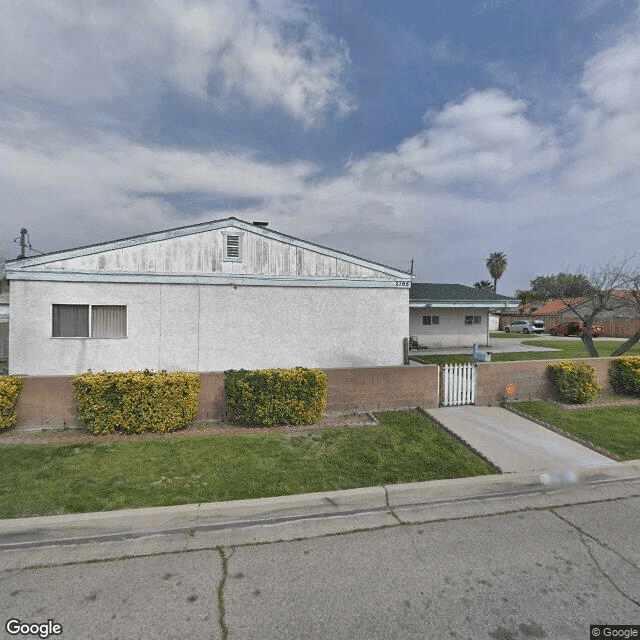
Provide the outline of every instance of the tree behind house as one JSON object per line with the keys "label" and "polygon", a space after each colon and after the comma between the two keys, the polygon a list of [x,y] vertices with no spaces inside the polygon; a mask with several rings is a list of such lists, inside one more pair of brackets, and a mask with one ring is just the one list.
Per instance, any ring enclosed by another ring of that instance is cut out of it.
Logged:
{"label": "tree behind house", "polygon": [[[580,272],[572,274],[562,272],[551,276],[540,276],[531,281],[531,288],[542,300],[559,300],[581,320],[585,328],[581,338],[590,357],[600,357],[593,343],[593,325],[597,318],[607,312],[613,312],[628,305],[628,301],[615,294],[617,290],[635,288],[638,314],[640,317],[640,294],[637,289],[640,284],[640,270],[631,264],[633,257],[627,256],[619,260],[613,259],[603,265],[596,267],[589,273]],[[617,356],[625,352],[640,339],[640,331],[613,353]]]}
{"label": "tree behind house", "polygon": [[507,256],[502,252],[492,252],[486,262],[486,266],[490,274],[494,281],[493,286],[493,291],[497,293],[497,280],[505,273],[507,266]]}

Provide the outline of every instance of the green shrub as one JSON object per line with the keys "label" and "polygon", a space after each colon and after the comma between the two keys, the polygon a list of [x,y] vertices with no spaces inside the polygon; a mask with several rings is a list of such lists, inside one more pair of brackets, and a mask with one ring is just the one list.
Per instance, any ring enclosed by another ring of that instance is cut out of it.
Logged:
{"label": "green shrub", "polygon": [[21,391],[23,387],[23,381],[19,378],[11,376],[9,377],[0,377],[0,430],[17,424],[17,416],[15,412],[15,408]]}
{"label": "green shrub", "polygon": [[568,360],[561,360],[547,365],[547,371],[562,400],[571,402],[582,403],[594,401],[603,390],[597,378],[595,368],[587,365]]}
{"label": "green shrub", "polygon": [[241,370],[225,370],[225,389],[228,409],[232,411],[236,420],[245,423],[268,426],[292,424],[312,424],[322,418],[327,405],[327,376],[322,370],[297,367],[292,369],[269,369],[253,371]]}
{"label": "green shrub", "polygon": [[613,360],[610,372],[610,381],[616,392],[622,394],[640,396],[640,356],[622,356]]}
{"label": "green shrub", "polygon": [[181,429],[190,425],[197,413],[200,387],[199,375],[195,373],[175,372],[145,372],[89,372],[76,375],[71,381],[75,388],[78,417],[94,435],[105,434],[113,432],[138,433],[149,431],[160,433]]}

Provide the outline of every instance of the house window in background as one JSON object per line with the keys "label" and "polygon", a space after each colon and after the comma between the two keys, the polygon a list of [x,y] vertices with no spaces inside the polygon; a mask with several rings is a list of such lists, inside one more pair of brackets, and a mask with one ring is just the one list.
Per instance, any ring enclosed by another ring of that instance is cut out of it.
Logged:
{"label": "house window in background", "polygon": [[54,304],[52,311],[52,337],[101,338],[126,338],[126,305],[66,305]]}
{"label": "house window in background", "polygon": [[439,323],[439,316],[423,316],[423,325],[438,325]]}

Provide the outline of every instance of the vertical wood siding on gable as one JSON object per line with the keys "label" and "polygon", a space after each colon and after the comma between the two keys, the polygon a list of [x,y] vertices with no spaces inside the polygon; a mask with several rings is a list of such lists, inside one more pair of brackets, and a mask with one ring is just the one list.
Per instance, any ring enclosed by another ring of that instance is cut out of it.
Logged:
{"label": "vertical wood siding on gable", "polygon": [[225,237],[221,229],[205,232],[101,252],[95,254],[66,259],[43,264],[40,268],[56,270],[164,273],[214,273],[280,276],[362,278],[379,277],[389,279],[386,275],[374,269],[361,266],[349,261],[288,243],[245,231],[242,235],[242,261],[224,261],[224,245]]}

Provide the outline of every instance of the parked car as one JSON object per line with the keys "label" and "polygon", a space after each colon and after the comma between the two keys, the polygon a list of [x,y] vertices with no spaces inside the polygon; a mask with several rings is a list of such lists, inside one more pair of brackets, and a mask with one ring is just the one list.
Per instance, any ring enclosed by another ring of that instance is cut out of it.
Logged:
{"label": "parked car", "polygon": [[527,334],[532,333],[540,334],[544,332],[544,322],[538,320],[534,321],[526,320],[517,320],[504,327],[504,332],[506,333],[515,332]]}
{"label": "parked car", "polygon": [[[550,328],[549,333],[553,336],[561,335],[568,336],[581,336],[585,329],[584,324],[576,321],[567,321]],[[592,333],[593,337],[598,337],[604,334],[604,330],[602,326],[592,326]]]}

